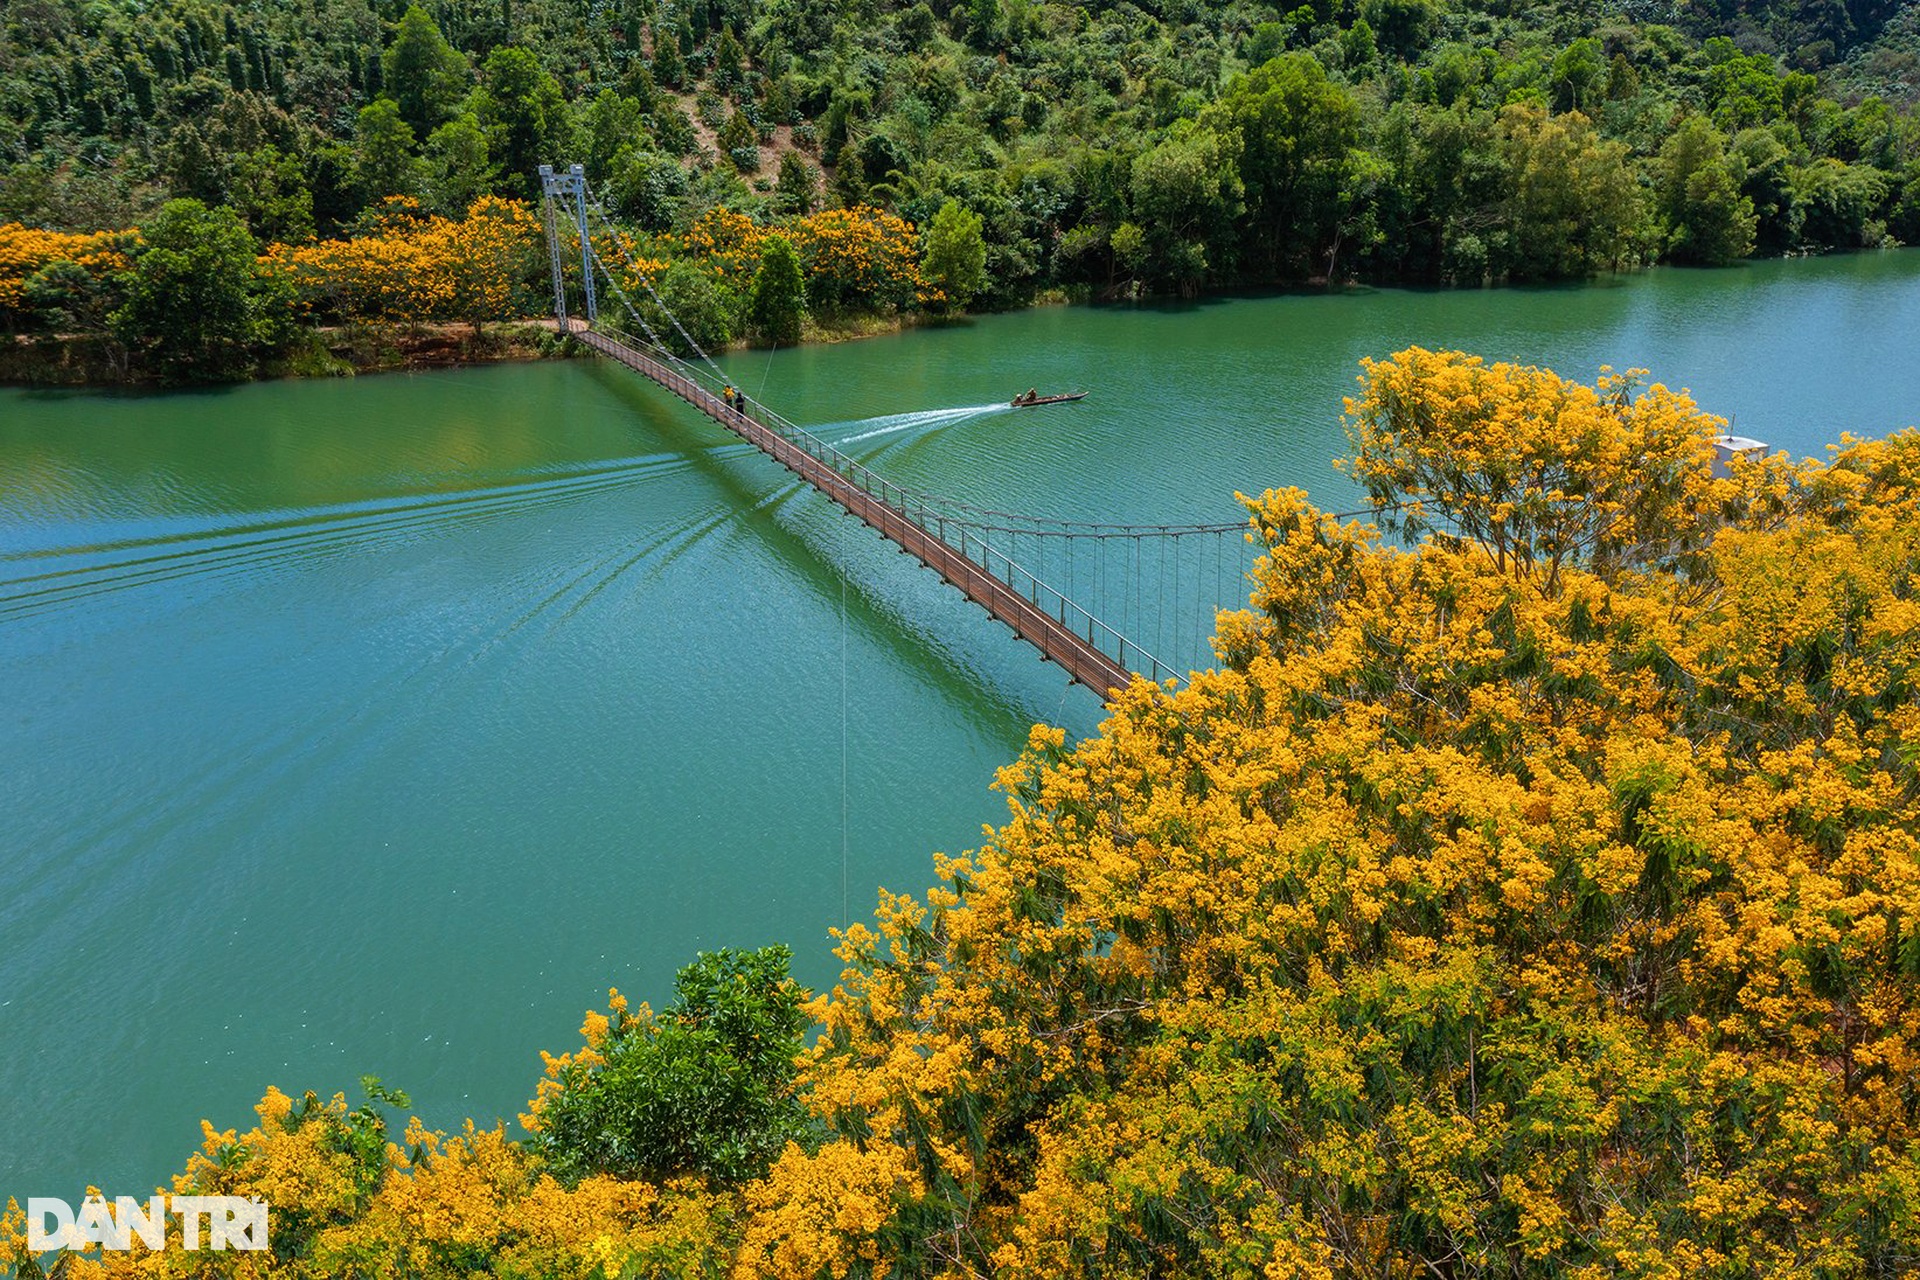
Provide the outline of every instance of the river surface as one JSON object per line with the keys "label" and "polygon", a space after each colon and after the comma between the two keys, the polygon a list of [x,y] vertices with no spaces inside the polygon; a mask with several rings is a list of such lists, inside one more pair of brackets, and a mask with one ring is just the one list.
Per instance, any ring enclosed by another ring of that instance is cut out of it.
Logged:
{"label": "river surface", "polygon": [[[837,974],[827,930],[871,911],[876,889],[923,890],[934,852],[970,849],[1005,807],[988,785],[1037,720],[1091,732],[1099,705],[927,572],[694,413],[616,367],[558,362],[146,396],[0,392],[0,1107],[0,1196],[144,1193],[183,1164],[204,1118],[245,1129],[264,1086],[354,1093],[363,1072],[409,1091],[431,1124],[514,1117],[532,1092],[542,1048],[562,1051],[610,985],[662,1005],[676,969],[702,948],[791,943],[798,976],[816,988]],[[1811,454],[1844,431],[1875,435],[1920,421],[1920,251],[1668,271],[1577,289],[1276,296],[1146,308],[1051,308],[836,347],[731,357],[739,384],[904,483],[1011,510],[1134,524],[1235,517],[1234,492],[1301,484],[1327,507],[1352,505],[1354,490],[1331,468],[1358,359],[1417,343],[1551,365],[1570,377],[1643,366],[1769,444]],[[1025,387],[1093,389],[1084,404],[1016,413],[998,406]]]}

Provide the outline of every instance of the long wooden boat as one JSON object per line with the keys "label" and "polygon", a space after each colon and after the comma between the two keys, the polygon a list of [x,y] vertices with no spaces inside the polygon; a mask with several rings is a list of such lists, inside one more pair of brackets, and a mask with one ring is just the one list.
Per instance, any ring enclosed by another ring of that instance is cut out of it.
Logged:
{"label": "long wooden boat", "polygon": [[1012,407],[1035,407],[1052,404],[1076,401],[1086,398],[1089,392],[1079,392],[1029,398],[1022,396],[1011,401]]}

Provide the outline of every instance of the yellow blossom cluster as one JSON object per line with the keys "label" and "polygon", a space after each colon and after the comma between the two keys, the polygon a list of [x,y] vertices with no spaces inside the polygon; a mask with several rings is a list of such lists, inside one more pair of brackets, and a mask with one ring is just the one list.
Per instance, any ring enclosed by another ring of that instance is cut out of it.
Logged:
{"label": "yellow blossom cluster", "polygon": [[1457,352],[1431,352],[1415,346],[1384,361],[1364,360],[1363,392],[1345,403],[1355,454],[1349,468],[1383,509],[1389,529],[1414,536],[1433,531],[1478,542],[1500,570],[1552,579],[1566,562],[1600,571],[1664,560],[1696,548],[1710,529],[1711,438],[1725,431],[1725,421],[1702,413],[1684,393],[1640,384],[1641,370],[1621,375],[1606,369],[1593,387],[1566,379],[1545,368],[1498,363]]}
{"label": "yellow blossom cluster", "polygon": [[743,287],[757,269],[763,241],[770,233],[786,236],[800,258],[810,301],[817,307],[900,307],[936,298],[919,271],[917,234],[914,225],[882,209],[859,207],[825,210],[792,219],[776,227],[761,227],[737,212],[718,207],[704,215],[671,245],[679,256],[702,263],[719,278]]}
{"label": "yellow blossom cluster", "polygon": [[270,248],[263,262],[294,280],[302,297],[319,312],[345,320],[420,323],[439,321],[481,322],[516,318],[540,306],[527,284],[541,279],[541,222],[524,203],[487,196],[475,202],[463,219],[423,215],[413,201],[391,196],[365,233],[352,238]]}
{"label": "yellow blossom cluster", "polygon": [[129,231],[70,233],[43,230],[16,223],[0,223],[0,328],[18,325],[26,310],[26,280],[51,263],[63,261],[75,263],[96,280],[130,268],[138,240],[137,233]]}
{"label": "yellow blossom cluster", "polygon": [[[842,984],[812,1009],[826,1029],[804,1073],[824,1122],[910,1153],[922,1187],[877,1237],[897,1252],[943,1260],[922,1274],[1742,1276],[1892,1273],[1920,1254],[1920,1150],[1913,1144],[1920,1062],[1920,694],[1920,505],[1920,433],[1844,445],[1826,465],[1757,466],[1716,481],[1698,442],[1715,422],[1672,401],[1655,405],[1686,462],[1662,490],[1639,492],[1594,460],[1589,479],[1628,515],[1694,510],[1710,521],[1683,573],[1656,558],[1594,569],[1583,555],[1518,574],[1485,541],[1461,537],[1405,549],[1315,512],[1296,491],[1249,501],[1264,557],[1249,610],[1220,619],[1222,666],[1175,692],[1137,682],[1097,736],[1073,748],[1045,729],[1003,779],[1010,819],[923,904],[883,898],[877,929],[848,931]],[[1476,365],[1445,356],[1439,386],[1397,382],[1406,404],[1462,405]],[[1604,382],[1561,415],[1593,414],[1596,433],[1633,433],[1632,402],[1596,415],[1619,385]],[[1534,395],[1518,378],[1463,412],[1500,417],[1499,397]],[[1639,465],[1617,440],[1593,440],[1588,453]],[[1465,507],[1476,497],[1438,482],[1427,497]]]}
{"label": "yellow blossom cluster", "polygon": [[[270,1206],[270,1252],[211,1254],[181,1250],[179,1221],[170,1221],[167,1250],[93,1251],[70,1256],[65,1274],[76,1280],[178,1280],[210,1274],[254,1278],[404,1275],[428,1279],[503,1274],[584,1280],[626,1274],[674,1276],[722,1275],[735,1245],[735,1200],[689,1182],[659,1186],[596,1176],[567,1188],[540,1170],[500,1125],[481,1130],[471,1122],[451,1137],[410,1120],[400,1144],[382,1140],[383,1129],[348,1108],[342,1095],[323,1102],[309,1094],[300,1104],[271,1089],[256,1109],[260,1123],[244,1134],[205,1127],[205,1144],[173,1182],[173,1193],[263,1198]],[[0,1264],[16,1273],[26,1259],[24,1217],[12,1203],[0,1224]]]}
{"label": "yellow blossom cluster", "polygon": [[809,297],[819,305],[905,306],[927,295],[928,287],[918,268],[916,231],[912,224],[883,210],[864,207],[825,210],[795,221],[787,230],[809,279]]}
{"label": "yellow blossom cluster", "polygon": [[723,206],[718,206],[703,214],[680,236],[670,241],[680,256],[702,262],[717,276],[737,283],[750,279],[757,268],[761,251],[761,243],[767,231],[745,215]]}

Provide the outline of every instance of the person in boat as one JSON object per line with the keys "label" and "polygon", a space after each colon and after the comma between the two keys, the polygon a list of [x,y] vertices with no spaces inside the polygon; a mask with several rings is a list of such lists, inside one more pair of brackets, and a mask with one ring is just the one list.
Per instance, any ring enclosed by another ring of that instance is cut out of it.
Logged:
{"label": "person in boat", "polygon": [[1028,391],[1018,399],[1018,403],[1025,405],[1031,405],[1038,401],[1038,397],[1037,388],[1030,387]]}

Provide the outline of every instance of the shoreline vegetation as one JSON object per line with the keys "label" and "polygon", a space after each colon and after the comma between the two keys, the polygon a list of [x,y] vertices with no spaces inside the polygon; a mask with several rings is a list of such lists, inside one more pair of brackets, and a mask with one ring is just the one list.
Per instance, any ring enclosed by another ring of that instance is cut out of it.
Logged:
{"label": "shoreline vegetation", "polygon": [[[0,381],[109,385],[206,383],[281,376],[311,376],[561,354],[565,344],[539,310],[551,291],[541,222],[527,203],[485,195],[459,219],[429,214],[412,199],[393,196],[365,214],[350,237],[260,247],[231,210],[174,199],[142,228],[102,233],[64,233],[0,224],[0,320],[10,340],[0,359]],[[636,300],[640,317],[688,354],[691,342],[718,353],[749,337],[762,346],[845,340],[953,318],[949,289],[959,287],[938,244],[924,254],[913,227],[886,211],[858,205],[790,219],[771,229],[725,209],[712,210],[681,235],[638,236],[618,231],[594,244],[618,291],[603,308],[632,328],[622,297]],[[978,239],[959,248],[961,274],[980,271]],[[579,249],[575,238],[567,285],[577,296]]]}
{"label": "shoreline vegetation", "polygon": [[[177,385],[338,368],[343,357],[313,331],[518,322],[549,310],[535,166],[580,161],[611,219],[603,261],[640,263],[702,346],[856,334],[1063,296],[1126,299],[1320,282],[1458,286],[1581,279],[1658,263],[1715,265],[1762,257],[1920,242],[1920,12],[1889,0],[1782,0],[1596,10],[1560,0],[1317,0],[1290,10],[1258,0],[1076,6],[1041,0],[872,0],[836,11],[779,0],[612,0],[583,9],[567,0],[324,0],[158,0],[140,10],[42,0],[0,22],[0,336],[82,335],[99,341],[37,362],[7,353],[18,374]],[[387,358],[350,345],[345,363],[379,368]]]}
{"label": "shoreline vegetation", "polygon": [[1825,462],[1743,458],[1715,467],[1720,419],[1632,373],[1573,383],[1544,370],[1413,348],[1367,364],[1345,421],[1374,522],[1340,522],[1291,488],[1244,499],[1261,556],[1247,607],[1219,614],[1218,666],[1173,689],[1138,678],[1084,742],[1042,725],[996,781],[1010,811],[977,851],[934,858],[938,885],[921,897],[881,892],[873,919],[836,932],[842,978],[818,996],[791,981],[787,947],[700,954],[657,1012],[612,990],[569,1051],[544,1059],[518,1130],[485,1118],[430,1131],[402,1094],[367,1078],[364,1103],[268,1088],[247,1131],[207,1121],[171,1192],[263,1198],[271,1207],[271,1251],[211,1262],[167,1249],[32,1255],[18,1204],[0,1214],[0,1273],[88,1280],[216,1274],[255,1277],[842,1278],[1495,1275],[1531,1279],[1906,1275],[1920,1256],[1920,939],[1911,910],[1919,899],[1920,431],[1839,443]]}
{"label": "shoreline vegetation", "polygon": [[[145,257],[152,240],[140,230],[75,235],[0,223],[0,386],[120,389],[259,379],[342,376],[580,355],[539,307],[549,288],[544,241],[529,205],[486,196],[460,221],[426,215],[413,200],[395,197],[365,219],[352,239],[268,248],[248,261],[240,246],[244,231],[230,213],[185,201],[170,202],[154,235],[176,252]],[[628,235],[596,246],[626,290],[643,298],[639,312],[685,355],[691,353],[639,282],[644,271],[686,330],[708,352],[845,342],[949,324],[983,313],[947,305],[948,293],[930,280],[939,267],[916,258],[915,229],[877,209],[861,207],[765,229],[724,210],[712,211],[682,237]],[[1089,286],[1036,289],[1022,308],[1095,300]],[[144,313],[128,308],[144,259],[158,265]],[[766,250],[776,240],[775,265],[793,277],[781,291],[761,281]],[[1183,296],[1223,296],[1259,287],[1237,282]],[[634,327],[616,296],[601,303],[622,327]],[[571,306],[578,307],[578,246],[567,277]],[[1296,281],[1293,287],[1342,288],[1363,281]],[[746,284],[731,298],[716,283],[729,275]],[[980,245],[963,245],[976,279]],[[222,261],[211,247],[224,240],[233,250]]]}
{"label": "shoreline vegetation", "polygon": [[[583,357],[587,352],[566,340],[550,317],[514,321],[410,326],[399,323],[317,327],[296,355],[264,363],[254,375],[256,379],[347,377],[392,372],[414,372],[497,363]],[[0,349],[0,386],[82,390],[128,390],[159,385],[152,380],[136,381],[125,368],[124,357],[104,335],[13,335],[10,348]],[[858,341],[951,322],[947,319],[910,315],[852,317],[834,325],[808,319],[798,345],[825,345]],[[1064,304],[1064,297],[1035,300],[1035,306]],[[727,350],[749,349],[745,341],[735,341]]]}

